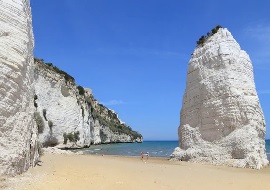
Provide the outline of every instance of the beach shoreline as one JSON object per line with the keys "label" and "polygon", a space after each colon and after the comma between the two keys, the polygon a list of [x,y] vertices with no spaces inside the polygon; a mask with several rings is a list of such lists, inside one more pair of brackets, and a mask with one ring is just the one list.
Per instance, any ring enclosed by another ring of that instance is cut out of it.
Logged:
{"label": "beach shoreline", "polygon": [[176,161],[170,161],[166,158],[150,157],[149,160],[144,159],[143,162],[140,157],[111,155],[87,155],[65,154],[54,154],[46,153],[41,159],[39,166],[32,168],[27,172],[21,175],[1,181],[5,190],[11,189],[14,190],[43,190],[66,189],[64,190],[78,189],[82,190],[87,189],[115,189],[120,190],[132,189],[136,190],[153,189],[175,190],[184,189],[198,189],[202,190],[207,189],[227,189],[248,190],[254,189],[258,190],[263,189],[270,189],[270,166],[260,170],[237,168],[222,166],[203,165],[203,164]]}

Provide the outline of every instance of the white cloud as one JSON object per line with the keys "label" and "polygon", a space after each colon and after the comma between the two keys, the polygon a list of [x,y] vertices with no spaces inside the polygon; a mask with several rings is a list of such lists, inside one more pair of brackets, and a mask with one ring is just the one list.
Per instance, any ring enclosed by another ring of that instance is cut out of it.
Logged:
{"label": "white cloud", "polygon": [[117,105],[125,104],[125,102],[121,100],[111,100],[106,102],[102,102],[100,103],[106,106]]}

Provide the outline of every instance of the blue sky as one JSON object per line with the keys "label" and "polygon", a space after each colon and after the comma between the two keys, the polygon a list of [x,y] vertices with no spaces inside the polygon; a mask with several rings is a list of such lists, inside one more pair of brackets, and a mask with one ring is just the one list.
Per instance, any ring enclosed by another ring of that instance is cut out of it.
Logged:
{"label": "blue sky", "polygon": [[218,24],[228,28],[241,47],[250,55],[254,68],[256,85],[267,124],[267,138],[270,138],[270,87],[269,83],[270,69],[269,63],[270,57],[270,2],[266,0],[257,1],[251,0],[242,1],[232,0],[191,0],[187,1],[173,0],[50,0],[31,0],[33,19],[33,27],[35,38],[35,56],[53,64],[66,71],[76,79],[76,83],[85,87],[92,88],[95,98],[108,107],[113,109],[119,114],[120,118],[137,131],[143,134],[145,140],[178,140],[177,131],[180,121],[180,113],[182,98],[185,88],[187,65],[199,37],[205,34]]}

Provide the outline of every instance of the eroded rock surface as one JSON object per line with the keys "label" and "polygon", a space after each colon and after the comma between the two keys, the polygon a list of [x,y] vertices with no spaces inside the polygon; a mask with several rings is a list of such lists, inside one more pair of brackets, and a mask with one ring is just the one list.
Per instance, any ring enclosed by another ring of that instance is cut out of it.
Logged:
{"label": "eroded rock surface", "polygon": [[29,0],[0,0],[0,174],[14,175],[26,171],[31,165],[35,165],[38,157],[37,144],[37,129],[33,121],[34,106],[33,103],[33,90],[32,86],[33,76],[33,45],[32,22]]}
{"label": "eroded rock surface", "polygon": [[[142,142],[142,136],[120,121],[116,113],[99,103],[94,97],[91,89],[83,88],[76,85],[74,80],[71,76],[64,74],[53,66],[49,64],[45,64],[42,60],[36,59],[35,64],[34,81],[36,98],[36,113],[38,113],[44,125],[44,130],[39,135],[40,142],[45,146],[55,146],[59,148],[81,148],[90,146],[92,144],[110,143],[123,142]],[[67,138],[77,133],[79,138],[79,140],[73,142],[70,140],[65,141],[65,133]]]}
{"label": "eroded rock surface", "polygon": [[215,164],[216,165],[225,165],[238,167],[261,168],[268,164],[268,162],[265,151],[265,134],[266,126],[263,113],[258,98],[254,82],[253,68],[248,54],[242,50],[229,31],[221,28],[217,33],[209,37],[202,45],[198,45],[193,53],[188,65],[187,83],[182,105],[179,132],[180,147],[176,148],[173,154],[171,155],[172,159]]}

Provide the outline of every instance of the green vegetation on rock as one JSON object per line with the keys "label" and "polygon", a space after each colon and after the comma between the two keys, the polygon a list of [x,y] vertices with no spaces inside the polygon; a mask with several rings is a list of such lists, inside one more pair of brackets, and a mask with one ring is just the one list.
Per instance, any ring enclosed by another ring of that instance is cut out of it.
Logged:
{"label": "green vegetation on rock", "polygon": [[44,122],[42,118],[43,117],[41,117],[39,112],[34,112],[34,118],[36,122],[38,128],[38,132],[39,134],[43,133],[44,129]]}
{"label": "green vegetation on rock", "polygon": [[208,32],[206,36],[204,36],[204,35],[200,37],[201,38],[197,41],[197,45],[204,45],[205,41],[210,37],[216,33],[217,33],[220,28],[222,28],[222,26],[221,25],[217,25],[216,27],[211,30],[211,32]]}
{"label": "green vegetation on rock", "polygon": [[135,131],[133,131],[131,127],[126,125],[126,124],[120,122],[117,116],[118,115],[101,104],[98,104],[100,107],[101,112],[103,112],[105,108],[106,109],[108,110],[108,119],[101,115],[103,114],[97,112],[94,108],[91,108],[92,115],[95,120],[98,120],[101,125],[109,127],[110,130],[115,133],[120,134],[125,134],[131,136],[132,139],[142,138],[142,135]]}
{"label": "green vegetation on rock", "polygon": [[34,105],[36,109],[38,106],[37,102],[36,101],[38,98],[36,94],[34,96]]}
{"label": "green vegetation on rock", "polygon": [[85,93],[85,91],[83,87],[79,85],[78,87],[77,85],[77,88],[79,92],[80,95],[84,95]]}
{"label": "green vegetation on rock", "polygon": [[53,126],[53,122],[52,121],[48,121],[48,125],[51,130]]}
{"label": "green vegetation on rock", "polygon": [[70,75],[64,71],[55,66],[51,63],[44,63],[44,60],[42,59],[34,58],[35,63],[36,62],[39,62],[45,64],[49,69],[53,70],[58,73],[62,75],[64,75],[65,80],[68,81],[75,83],[75,79]]}
{"label": "green vegetation on rock", "polygon": [[55,136],[51,136],[43,143],[43,147],[53,147],[59,144],[58,140]]}
{"label": "green vegetation on rock", "polygon": [[[130,127],[125,124],[120,122],[116,113],[103,105],[98,103],[91,93],[86,93],[85,89],[81,85],[76,86],[74,78],[65,72],[61,70],[55,66],[51,63],[45,63],[43,59],[34,58],[37,65],[37,72],[42,72],[45,68],[46,72],[54,74],[54,72],[58,73],[65,78],[66,84],[62,84],[61,88],[61,92],[64,97],[70,96],[69,89],[70,92],[75,91],[76,98],[77,100],[77,104],[82,108],[82,113],[83,121],[89,124],[92,116],[94,120],[98,120],[101,125],[106,129],[109,129],[113,133],[117,135],[124,134],[129,135],[133,141],[138,138],[142,138],[142,135],[137,132],[132,130]],[[77,132],[67,133],[63,133],[64,141],[65,145],[68,141],[75,143],[80,139],[78,130]],[[52,133],[52,129],[53,125],[52,121],[49,122],[47,117],[46,109],[42,109],[43,113],[44,120],[48,121],[51,133]],[[34,102],[35,106],[38,106],[36,102],[37,97],[35,94]],[[53,142],[56,142],[56,139],[52,139]],[[89,118],[84,118],[86,114]],[[51,144],[56,144],[54,143],[48,143]]]}
{"label": "green vegetation on rock", "polygon": [[64,140],[64,144],[67,144],[68,141],[75,143],[80,140],[79,134],[80,134],[78,130],[77,132],[65,133],[63,134]]}

